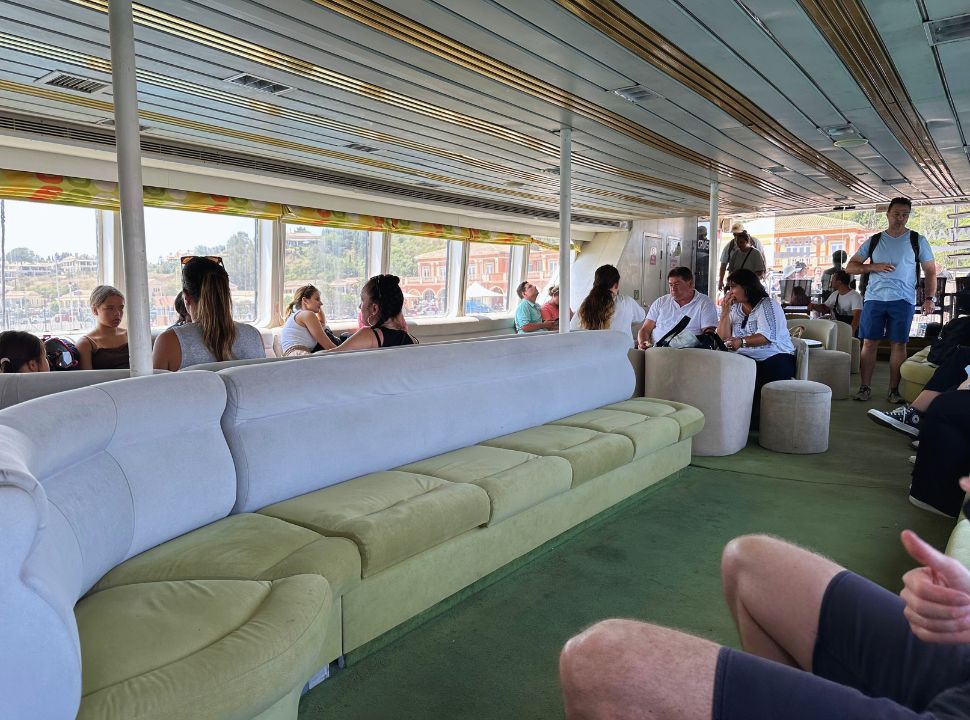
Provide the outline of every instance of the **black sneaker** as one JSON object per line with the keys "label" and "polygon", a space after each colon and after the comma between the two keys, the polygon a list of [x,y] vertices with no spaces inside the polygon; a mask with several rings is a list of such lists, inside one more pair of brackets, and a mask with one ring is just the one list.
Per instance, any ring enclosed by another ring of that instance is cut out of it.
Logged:
{"label": "black sneaker", "polygon": [[889,411],[883,411],[875,409],[870,409],[867,414],[870,419],[879,424],[901,432],[915,438],[919,436],[919,426],[921,418],[921,413],[908,405]]}

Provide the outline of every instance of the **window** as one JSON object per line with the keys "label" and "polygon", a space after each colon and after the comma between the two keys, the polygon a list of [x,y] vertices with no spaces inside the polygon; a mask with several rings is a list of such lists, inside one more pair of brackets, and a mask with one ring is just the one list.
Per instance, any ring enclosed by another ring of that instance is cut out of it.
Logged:
{"label": "window", "polygon": [[476,278],[477,270],[477,266],[474,264],[469,264],[467,271],[467,278],[472,279]]}
{"label": "window", "polygon": [[[470,243],[468,267],[473,267],[473,263],[481,263],[484,267],[484,273],[474,281],[467,284],[465,295],[466,299],[464,311],[467,314],[481,314],[500,313],[508,310],[509,274],[511,254],[511,246],[476,243]],[[469,271],[468,278],[472,277]]]}
{"label": "window", "polygon": [[447,267],[450,243],[446,240],[437,238],[428,238],[396,234],[392,234],[390,242],[390,256],[388,266],[389,272],[401,278],[401,286],[405,299],[404,313],[406,317],[428,317],[443,316],[446,312]]}
{"label": "window", "polygon": [[357,318],[360,292],[368,277],[367,261],[370,232],[332,228],[310,228],[287,224],[286,229],[284,259],[284,304],[288,304],[297,288],[306,284],[313,284],[320,290],[325,314],[329,321],[343,321]]}
{"label": "window", "polygon": [[150,306],[150,319],[152,327],[165,327],[177,321],[173,300],[181,289],[181,272],[180,257],[187,255],[214,255],[222,257],[224,266],[228,273],[233,303],[233,316],[237,321],[248,322],[256,320],[257,266],[256,230],[257,220],[250,218],[155,208],[145,208],[146,247]]}
{"label": "window", "polygon": [[4,248],[0,248],[5,262],[0,287],[1,304],[0,321],[5,329],[19,329],[38,333],[84,332],[95,326],[88,303],[91,291],[99,284],[97,249],[97,210],[43,203],[2,200]]}

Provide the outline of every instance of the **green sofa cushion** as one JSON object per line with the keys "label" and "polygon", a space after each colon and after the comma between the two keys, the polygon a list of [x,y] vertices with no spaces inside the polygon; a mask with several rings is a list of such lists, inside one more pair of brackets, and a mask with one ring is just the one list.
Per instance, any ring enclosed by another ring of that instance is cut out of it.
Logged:
{"label": "green sofa cushion", "polygon": [[601,432],[624,435],[634,443],[636,460],[660,449],[674,444],[680,440],[681,425],[672,417],[651,417],[643,414],[606,408],[602,408],[581,413],[554,422],[553,424],[584,428]]}
{"label": "green sofa cushion", "polygon": [[361,583],[361,560],[356,544],[344,538],[324,537],[305,528],[265,515],[245,513],[225,518],[174,539],[129,559],[106,574],[93,588],[94,592],[121,585],[169,580],[224,579],[274,580],[301,574],[317,574],[326,578],[335,596],[341,596]]}
{"label": "green sofa cushion", "polygon": [[432,476],[452,482],[472,483],[484,489],[490,499],[491,507],[490,526],[571,488],[572,468],[564,458],[552,456],[543,457],[534,454],[486,446],[472,446],[400,467],[398,470]]}
{"label": "green sofa cushion", "polygon": [[641,414],[650,417],[667,417],[676,420],[680,427],[679,441],[700,433],[704,426],[704,416],[702,412],[693,406],[670,400],[647,398],[633,398],[628,400],[606,406],[602,409],[609,409]]}
{"label": "green sofa cushion", "polygon": [[573,473],[572,488],[578,485],[631,462],[634,456],[633,442],[625,436],[598,432],[584,428],[550,424],[535,427],[480,443],[485,446],[502,448],[540,455],[562,457],[570,463]]}
{"label": "green sofa cushion", "polygon": [[83,598],[75,609],[82,650],[82,700],[78,718],[136,718],[140,720],[204,718],[211,720],[250,717],[266,709],[304,683],[316,670],[333,600],[326,580],[318,575],[301,575],[274,581],[208,580],[144,583],[111,588]]}
{"label": "green sofa cushion", "polygon": [[362,575],[366,577],[489,521],[490,504],[488,495],[482,488],[469,484],[448,482],[434,477],[398,471],[386,471],[363,476],[263,508],[258,512],[300,525],[323,535],[349,538],[357,544],[362,562]]}
{"label": "green sofa cushion", "polygon": [[952,532],[946,549],[946,553],[955,558],[970,569],[970,521],[961,516]]}

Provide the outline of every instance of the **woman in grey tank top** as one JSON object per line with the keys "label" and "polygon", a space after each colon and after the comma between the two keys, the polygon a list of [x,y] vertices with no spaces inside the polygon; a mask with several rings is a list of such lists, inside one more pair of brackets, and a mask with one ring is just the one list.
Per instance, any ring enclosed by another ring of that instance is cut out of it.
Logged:
{"label": "woman in grey tank top", "polygon": [[156,369],[177,370],[203,363],[239,359],[262,358],[266,356],[259,331],[251,326],[233,321],[231,311],[231,299],[228,276],[219,258],[193,256],[182,259],[182,297],[192,323],[166,330],[157,338],[153,352],[153,364]]}

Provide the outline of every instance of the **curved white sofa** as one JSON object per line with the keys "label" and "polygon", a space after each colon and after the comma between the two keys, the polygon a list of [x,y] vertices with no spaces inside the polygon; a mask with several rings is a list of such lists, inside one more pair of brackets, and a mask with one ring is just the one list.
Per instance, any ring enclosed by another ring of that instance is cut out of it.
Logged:
{"label": "curved white sofa", "polygon": [[704,424],[699,411],[681,404],[630,398],[635,383],[625,336],[607,331],[415,347],[235,367],[221,372],[181,372],[114,381],[30,400],[0,412],[0,688],[0,718],[260,718],[295,718],[300,690],[317,670],[582,521],[689,464],[691,438]]}

